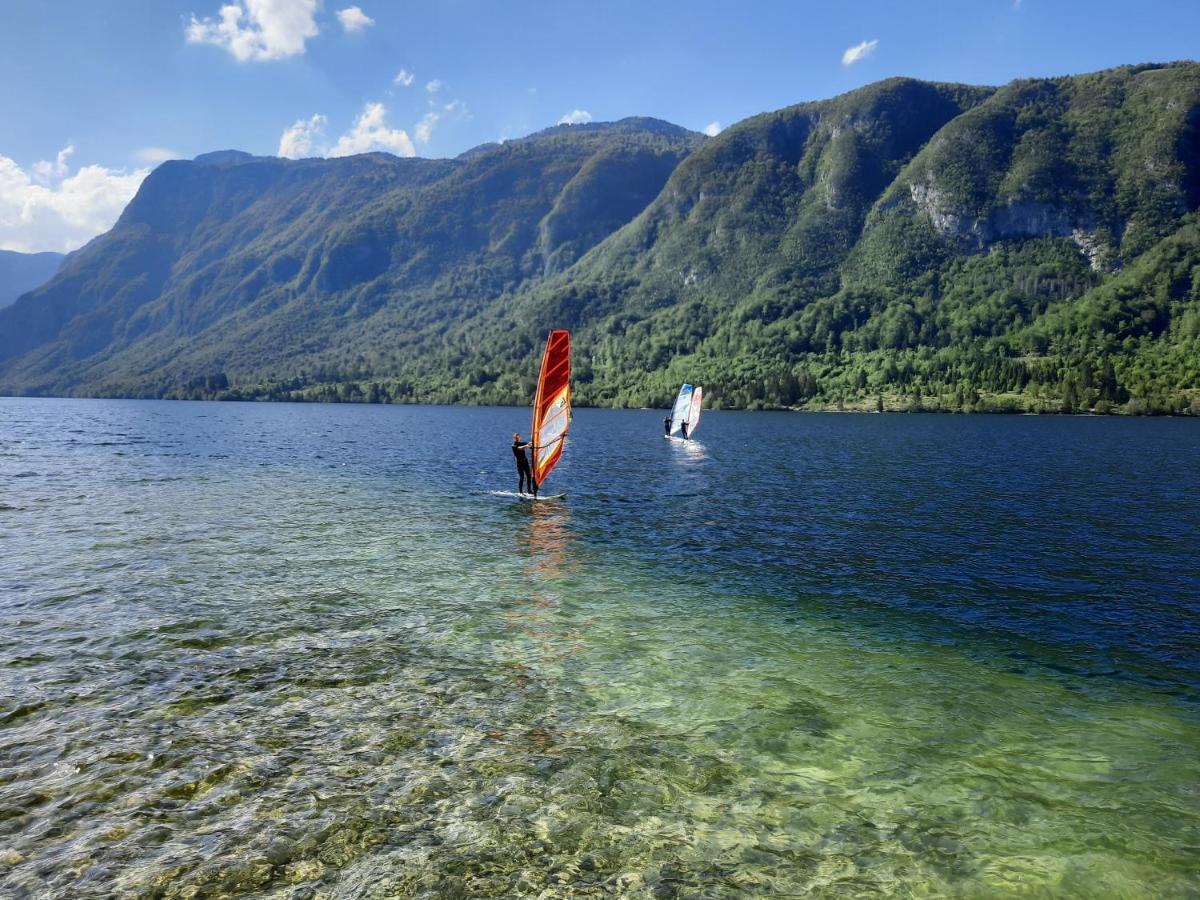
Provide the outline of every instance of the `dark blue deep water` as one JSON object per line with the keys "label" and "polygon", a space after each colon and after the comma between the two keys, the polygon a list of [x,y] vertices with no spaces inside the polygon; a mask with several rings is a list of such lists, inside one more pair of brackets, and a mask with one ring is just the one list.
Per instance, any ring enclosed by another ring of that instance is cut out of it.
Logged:
{"label": "dark blue deep water", "polygon": [[707,413],[692,444],[664,441],[659,411],[577,410],[567,455],[544,489],[567,497],[532,505],[491,493],[516,488],[509,439],[528,428],[528,410],[0,399],[0,897],[785,896],[1197,896],[1200,877],[1200,426],[1194,420]]}

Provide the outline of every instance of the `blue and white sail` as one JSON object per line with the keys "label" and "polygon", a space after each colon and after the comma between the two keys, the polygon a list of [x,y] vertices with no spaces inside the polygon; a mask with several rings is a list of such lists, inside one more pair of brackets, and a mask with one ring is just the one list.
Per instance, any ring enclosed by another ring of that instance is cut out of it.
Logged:
{"label": "blue and white sail", "polygon": [[683,437],[683,426],[686,422],[688,437],[692,435],[699,422],[702,399],[702,387],[684,383],[681,388],[674,405],[672,413],[670,435],[674,437]]}

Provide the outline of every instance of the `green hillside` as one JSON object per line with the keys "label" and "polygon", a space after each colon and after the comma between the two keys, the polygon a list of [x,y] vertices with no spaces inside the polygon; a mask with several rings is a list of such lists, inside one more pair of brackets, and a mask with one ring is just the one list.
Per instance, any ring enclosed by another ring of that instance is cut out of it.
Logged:
{"label": "green hillside", "polygon": [[226,156],[165,165],[155,172],[113,230],[70,259],[54,281],[0,315],[0,392],[106,395],[525,403],[546,330],[569,326],[574,334],[577,398],[598,405],[664,405],[681,380],[701,381],[717,406],[1200,413],[1200,64],[1128,67],[1072,78],[1020,81],[998,89],[891,79],[836,98],[755,116],[709,140],[653,120],[556,128],[507,145],[479,148],[454,161],[399,160],[383,155],[297,162]]}
{"label": "green hillside", "polygon": [[436,386],[430,396],[458,400],[501,398],[476,370],[530,371],[535,350],[523,338],[540,321],[575,327],[582,400],[596,404],[663,405],[682,379],[702,381],[715,405],[910,409],[1200,411],[1200,247],[1196,240],[1200,177],[1200,65],[1121,69],[1082,77],[1017,83],[996,91],[891,79],[827,102],[801,105],[742,122],[691,154],[648,210],[564,274],[503,304],[485,329],[475,323],[446,337],[449,349],[418,360],[407,380]]}
{"label": "green hillside", "polygon": [[402,159],[375,153],[343,159],[290,161],[228,151],[162,165],[151,174],[112,230],[71,257],[54,280],[8,309],[0,320],[0,392],[154,396],[226,390],[227,385],[290,378],[321,381],[386,370],[419,350],[423,337],[475,312],[507,291],[565,267],[651,202],[677,164],[704,137],[658,121],[632,119],[613,124],[552,129],[522,140],[477,149],[456,160]]}

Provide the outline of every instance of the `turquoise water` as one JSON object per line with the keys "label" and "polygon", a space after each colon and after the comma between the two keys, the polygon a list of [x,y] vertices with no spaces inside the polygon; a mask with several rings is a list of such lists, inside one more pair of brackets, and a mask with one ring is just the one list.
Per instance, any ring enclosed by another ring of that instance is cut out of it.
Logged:
{"label": "turquoise water", "polygon": [[528,424],[525,410],[0,399],[0,897],[511,897],[955,896],[1198,897],[1200,888],[1200,428],[1190,421],[710,413],[691,446],[661,440],[660,413],[579,410],[568,455],[547,485],[567,498],[530,506],[488,493],[515,487],[508,437]]}

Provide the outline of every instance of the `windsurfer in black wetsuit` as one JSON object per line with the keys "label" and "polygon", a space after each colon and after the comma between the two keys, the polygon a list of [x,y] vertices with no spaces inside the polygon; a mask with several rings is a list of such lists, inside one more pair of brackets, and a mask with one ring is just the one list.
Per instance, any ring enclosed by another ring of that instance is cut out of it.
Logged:
{"label": "windsurfer in black wetsuit", "polygon": [[686,441],[689,439],[688,432],[688,424],[686,419],[681,419],[680,424],[682,439]]}
{"label": "windsurfer in black wetsuit", "polygon": [[672,418],[669,414],[668,416],[664,418],[664,427],[666,436],[670,436],[672,422]]}
{"label": "windsurfer in black wetsuit", "polygon": [[519,433],[514,433],[513,438],[512,451],[516,460],[519,480],[518,493],[528,493],[537,496],[538,487],[531,470],[525,449],[531,447],[531,442],[523,442]]}

